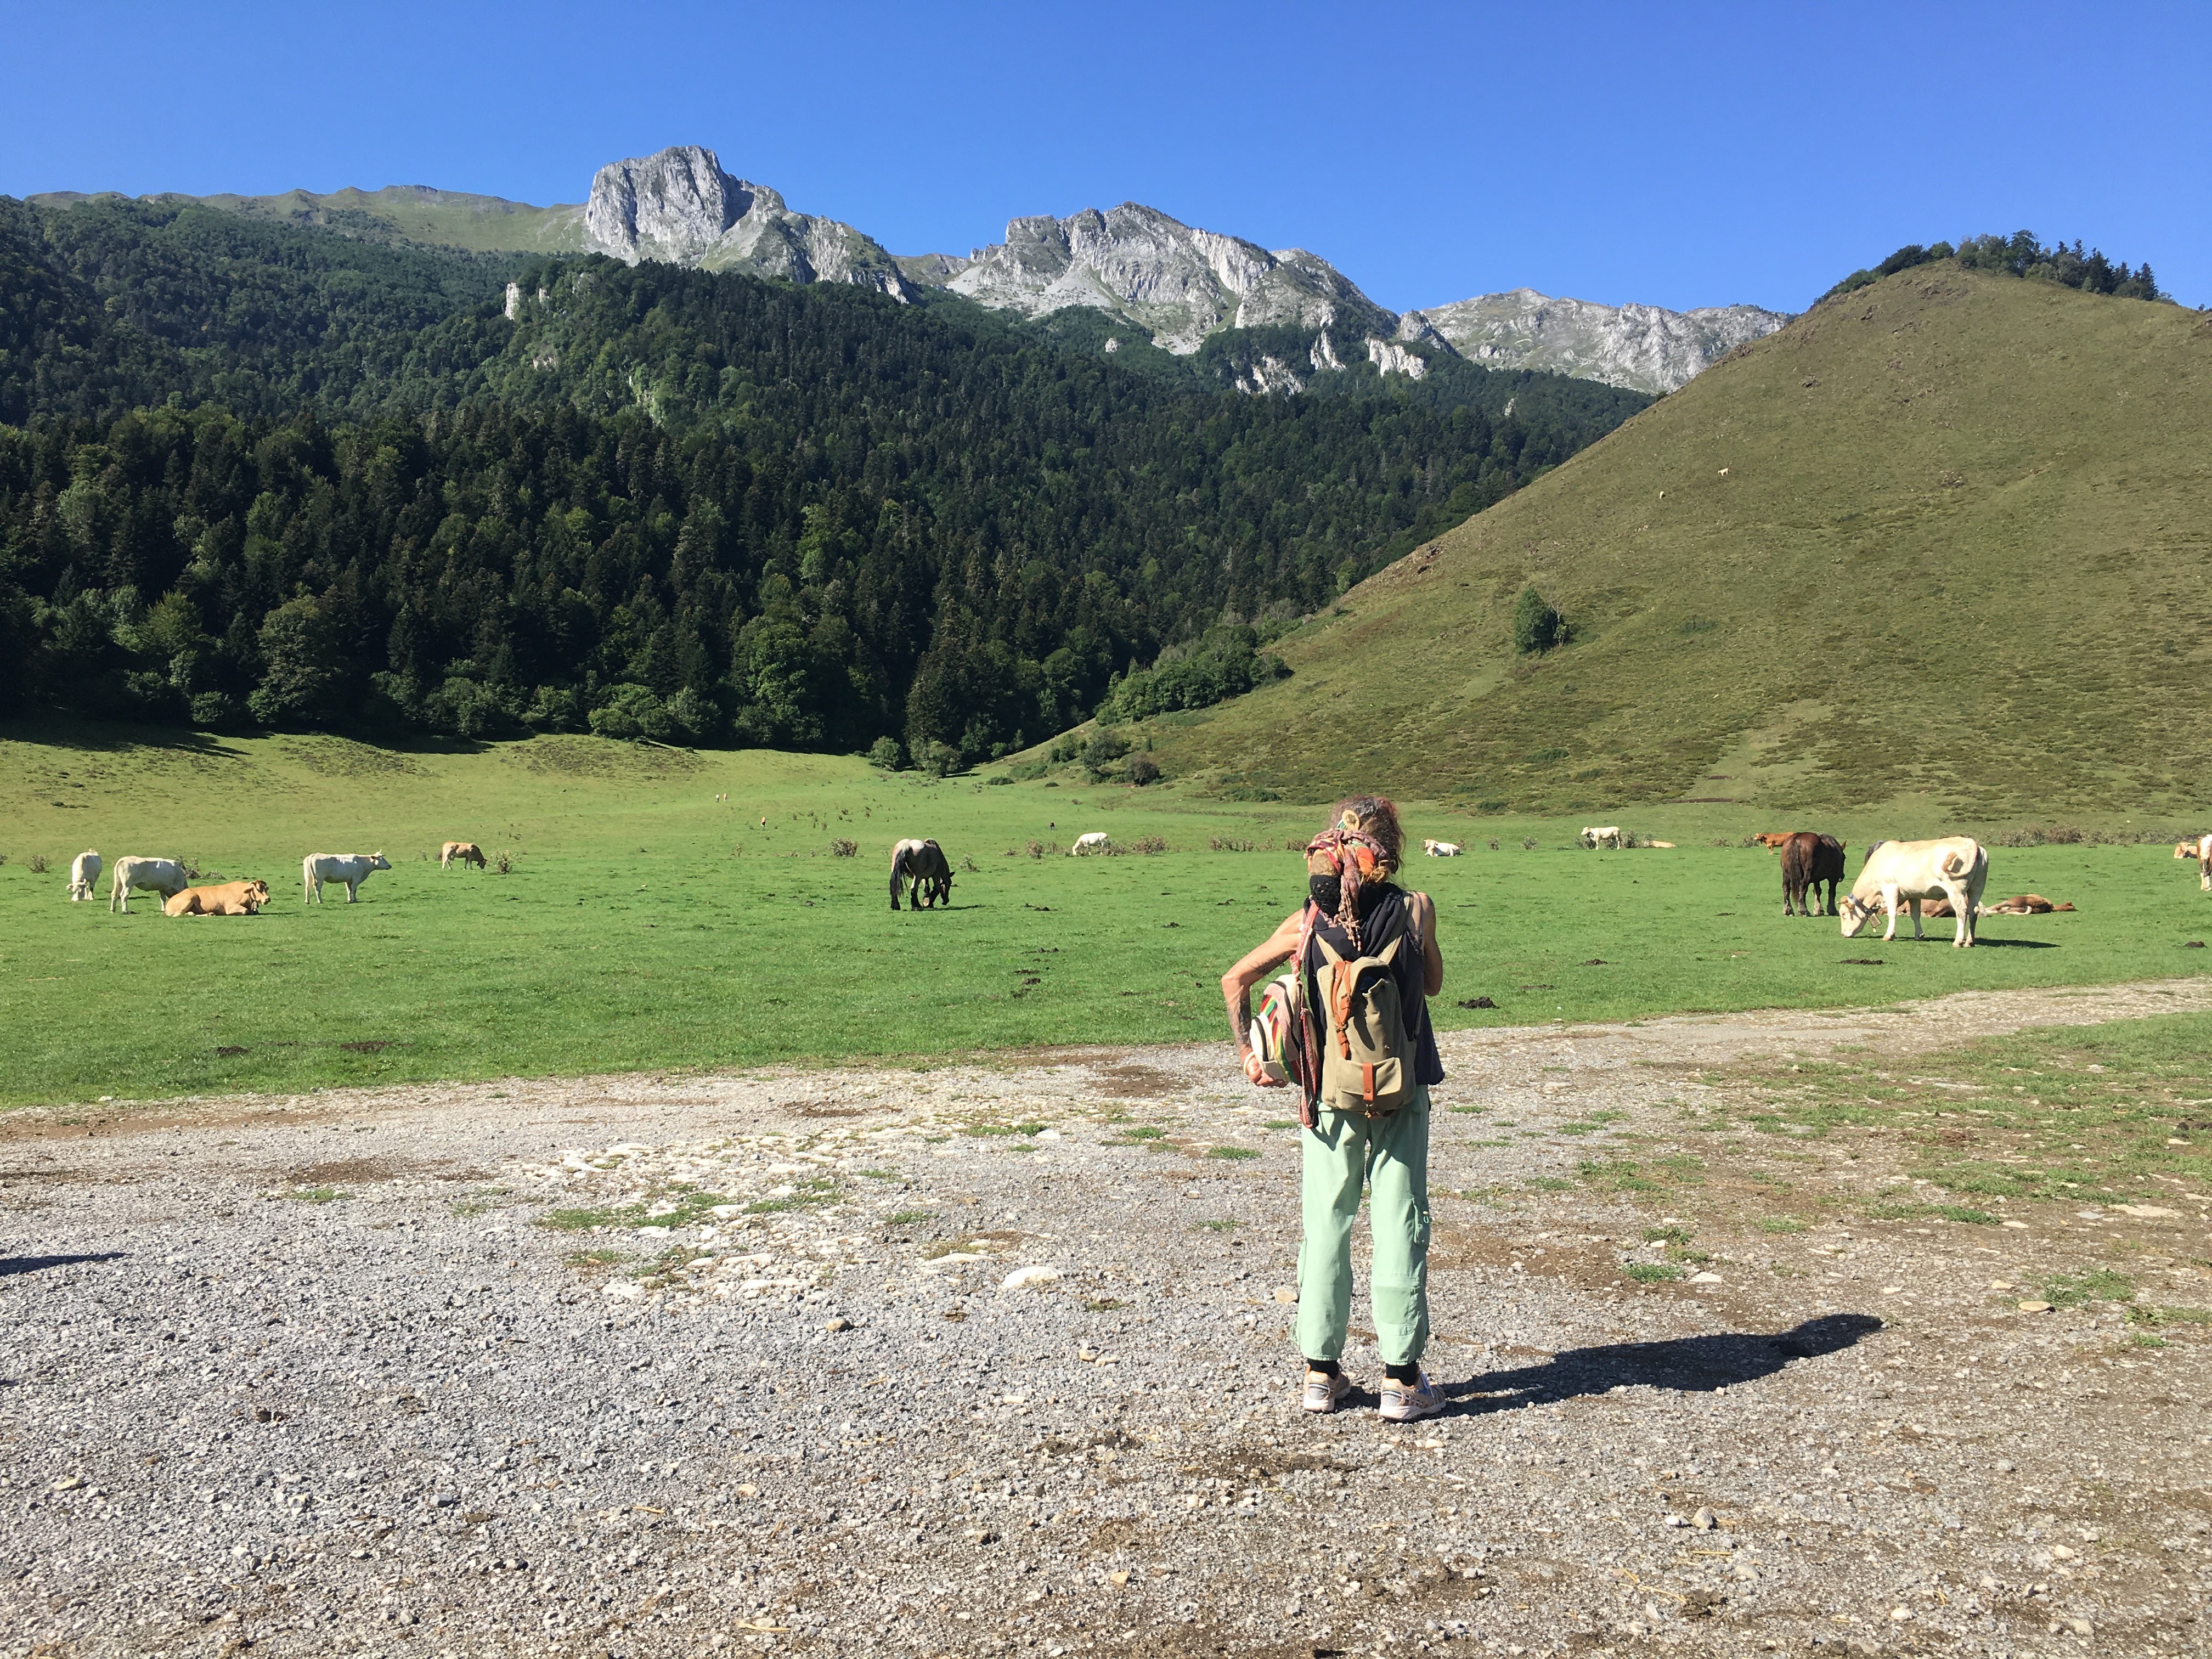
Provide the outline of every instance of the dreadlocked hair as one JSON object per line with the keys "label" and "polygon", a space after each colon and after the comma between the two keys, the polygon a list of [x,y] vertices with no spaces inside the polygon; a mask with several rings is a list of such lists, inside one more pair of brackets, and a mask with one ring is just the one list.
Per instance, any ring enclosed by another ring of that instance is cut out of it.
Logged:
{"label": "dreadlocked hair", "polygon": [[1334,920],[1357,951],[1363,945],[1358,901],[1365,884],[1387,882],[1398,867],[1403,836],[1394,804],[1384,797],[1358,796],[1342,800],[1334,811],[1330,824],[1306,847],[1309,872],[1316,876],[1334,876],[1339,882],[1339,901]]}

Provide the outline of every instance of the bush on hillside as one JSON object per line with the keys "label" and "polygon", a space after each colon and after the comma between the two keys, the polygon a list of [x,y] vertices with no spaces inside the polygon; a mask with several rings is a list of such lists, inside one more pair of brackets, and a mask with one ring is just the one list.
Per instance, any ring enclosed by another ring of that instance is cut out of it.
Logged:
{"label": "bush on hillside", "polygon": [[1150,669],[1135,670],[1117,682],[1097,713],[1101,721],[1139,720],[1166,713],[1209,707],[1290,673],[1278,658],[1261,653],[1261,636],[1250,626],[1223,624],[1209,629],[1194,646],[1164,649]]}
{"label": "bush on hillside", "polygon": [[1524,587],[1516,600],[1511,622],[1510,635],[1513,649],[1521,655],[1543,653],[1565,642],[1570,630],[1565,619],[1531,585]]}
{"label": "bush on hillside", "polygon": [[886,736],[878,738],[866,752],[870,765],[888,771],[896,771],[902,764],[902,749],[896,738]]}
{"label": "bush on hillside", "polygon": [[1159,767],[1150,754],[1139,754],[1131,762],[1128,770],[1130,781],[1139,787],[1146,787],[1157,781],[1161,775]]}

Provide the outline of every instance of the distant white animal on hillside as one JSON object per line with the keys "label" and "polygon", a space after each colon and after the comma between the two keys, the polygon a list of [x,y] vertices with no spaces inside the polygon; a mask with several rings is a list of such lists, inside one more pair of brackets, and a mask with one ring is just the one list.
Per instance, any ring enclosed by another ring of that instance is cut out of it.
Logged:
{"label": "distant white animal on hillside", "polygon": [[1070,850],[1070,856],[1098,854],[1110,852],[1112,845],[1109,836],[1104,832],[1088,832],[1079,836]]}
{"label": "distant white animal on hillside", "polygon": [[128,900],[132,890],[159,892],[165,901],[190,884],[190,879],[180,860],[126,856],[118,860],[112,868],[110,911],[128,914]]}
{"label": "distant white animal on hillside", "polygon": [[94,850],[88,850],[76,856],[72,863],[68,891],[71,902],[91,900],[94,896],[94,888],[104,866],[100,855]]}
{"label": "distant white animal on hillside", "polygon": [[392,867],[381,852],[370,854],[311,854],[303,860],[303,902],[322,902],[322,887],[325,883],[346,886],[349,904],[357,902],[358,886],[376,871],[388,871]]}
{"label": "distant white animal on hillside", "polygon": [[1462,850],[1462,844],[1430,839],[1424,842],[1424,851],[1429,857],[1458,857]]}
{"label": "distant white animal on hillside", "polygon": [[1888,921],[1883,940],[1893,939],[1899,905],[1911,908],[1916,939],[1922,939],[1920,902],[1940,896],[1957,919],[1954,947],[1972,947],[1988,868],[1987,854],[1974,838],[1962,836],[1917,842],[1881,842],[1872,848],[1851,890],[1839,903],[1843,937],[1856,938],[1877,914],[1887,913]]}
{"label": "distant white animal on hillside", "polygon": [[1577,839],[1587,848],[1606,848],[1619,850],[1626,845],[1626,836],[1619,826],[1586,827],[1581,830]]}

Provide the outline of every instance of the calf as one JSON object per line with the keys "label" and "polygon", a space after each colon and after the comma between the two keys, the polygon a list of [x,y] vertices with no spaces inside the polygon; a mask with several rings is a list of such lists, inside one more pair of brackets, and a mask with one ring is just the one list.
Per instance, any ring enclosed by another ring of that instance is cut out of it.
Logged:
{"label": "calf", "polygon": [[1771,851],[1778,850],[1786,844],[1796,832],[1761,832],[1750,837],[1750,843],[1759,845]]}
{"label": "calf", "polygon": [[441,871],[447,867],[458,857],[465,866],[472,864],[478,868],[487,867],[487,860],[479,846],[474,842],[448,842],[442,844],[440,861]]}
{"label": "calf", "polygon": [[1899,904],[1911,908],[1916,939],[1923,938],[1920,913],[1921,901],[1938,896],[1947,902],[1957,919],[1954,947],[1971,947],[1975,942],[1975,924],[1987,873],[1987,854],[1978,842],[1965,836],[1917,842],[1881,842],[1871,850],[1850,894],[1843,899],[1840,908],[1843,937],[1856,938],[1877,914],[1887,911],[1888,920],[1884,941],[1893,939]]}
{"label": "calf", "polygon": [[257,878],[216,884],[189,887],[168,898],[162,908],[167,915],[255,915],[269,900],[269,890],[265,883]]}
{"label": "calf", "polygon": [[[1782,842],[1779,849],[1786,915],[1836,915],[1836,890],[1845,874],[1844,844],[1831,836],[1810,832],[1794,832]],[[1827,890],[1825,908],[1821,906],[1820,890],[1824,883]],[[1808,890],[1814,902],[1810,908],[1807,903]]]}
{"label": "calf", "polygon": [[1424,841],[1424,851],[1426,855],[1433,857],[1458,857],[1462,850],[1461,844],[1444,842],[1431,839]]}
{"label": "calf", "polygon": [[128,914],[128,897],[133,890],[161,893],[164,900],[189,885],[191,881],[179,860],[137,857],[125,857],[118,859],[112,868],[110,911]]}
{"label": "calf", "polygon": [[71,902],[89,900],[94,897],[97,880],[104,866],[100,854],[94,850],[88,850],[76,856],[72,863],[68,891]]}
{"label": "calf", "polygon": [[304,902],[322,902],[322,888],[325,883],[345,885],[349,904],[357,902],[357,887],[376,871],[388,871],[392,867],[380,852],[371,854],[310,854],[302,861]]}

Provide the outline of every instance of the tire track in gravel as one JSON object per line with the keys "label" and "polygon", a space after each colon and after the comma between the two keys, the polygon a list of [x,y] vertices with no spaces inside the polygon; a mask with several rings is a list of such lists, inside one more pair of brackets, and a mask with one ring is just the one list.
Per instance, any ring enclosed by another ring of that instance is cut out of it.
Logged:
{"label": "tire track in gravel", "polygon": [[[1700,1144],[1694,1180],[1678,1106],[1683,1066],[1851,1043],[1927,1048],[1972,1034],[2212,1006],[2195,981],[1959,997],[1892,1010],[1773,1013],[1452,1035],[1434,1131],[1436,1372],[1455,1396],[1445,1419],[1393,1429],[1363,1408],[1316,1419],[1293,1409],[1297,1141],[1277,1097],[1247,1089],[1213,1049],[1075,1050],[888,1067],[532,1082],[180,1103],[70,1122],[18,1114],[0,1132],[0,1292],[19,1336],[0,1372],[5,1653],[836,1654],[1478,1652],[2201,1651],[2211,1516],[2202,1346],[2133,1355],[2089,1308],[2030,1318],[1991,1304],[1986,1284],[2089,1260],[2092,1231],[2051,1206],[2015,1206],[2020,1230],[1826,1223],[1798,1236],[1759,1232],[1762,1188]],[[1710,1280],[1639,1281],[1671,1221],[1692,1228]],[[2100,1218],[2185,1263],[2208,1255],[2202,1224]],[[1635,1164],[1650,1188],[1613,1189],[1577,1172]]]}

